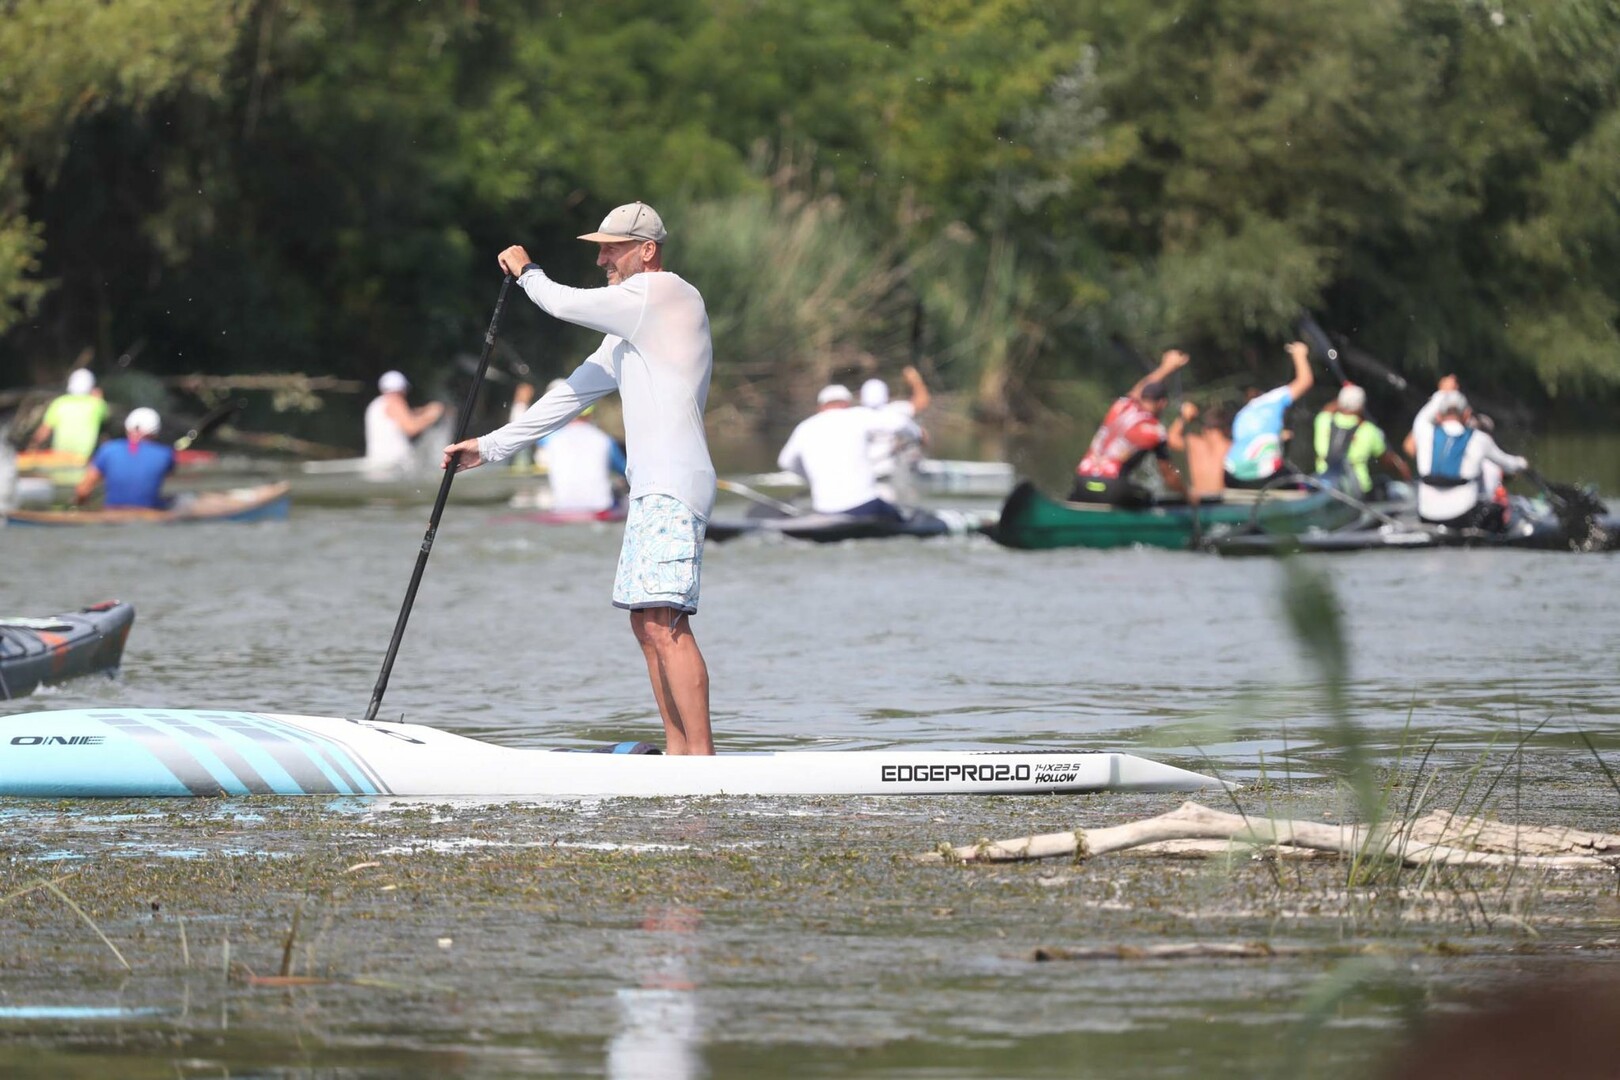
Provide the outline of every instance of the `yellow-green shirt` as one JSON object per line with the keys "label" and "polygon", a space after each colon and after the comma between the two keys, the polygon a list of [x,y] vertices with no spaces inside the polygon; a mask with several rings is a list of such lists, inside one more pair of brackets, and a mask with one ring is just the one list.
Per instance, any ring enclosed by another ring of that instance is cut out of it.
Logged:
{"label": "yellow-green shirt", "polygon": [[1317,474],[1325,473],[1329,467],[1327,459],[1335,429],[1340,432],[1348,432],[1353,428],[1342,462],[1345,472],[1354,478],[1363,493],[1371,490],[1372,484],[1369,463],[1383,456],[1387,450],[1386,436],[1377,425],[1352,414],[1324,411],[1315,416],[1314,441]]}
{"label": "yellow-green shirt", "polygon": [[41,422],[52,431],[51,450],[74,454],[87,459],[97,447],[103,423],[108,413],[108,406],[104,399],[94,394],[64,394],[51,402]]}

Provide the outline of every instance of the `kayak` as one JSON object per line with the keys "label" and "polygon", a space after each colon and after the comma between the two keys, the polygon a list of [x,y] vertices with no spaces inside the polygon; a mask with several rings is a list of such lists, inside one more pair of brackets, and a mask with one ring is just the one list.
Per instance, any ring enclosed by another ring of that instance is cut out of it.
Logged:
{"label": "kayak", "polygon": [[12,510],[6,519],[13,525],[46,526],[96,526],[146,524],[177,524],[207,522],[251,522],[286,519],[289,511],[289,483],[282,482],[218,491],[205,491],[181,496],[170,509],[119,508],[92,510]]}
{"label": "kayak", "polygon": [[118,668],[135,613],[132,604],[111,600],[49,618],[0,617],[0,700],[25,696],[42,684],[53,684],[70,678]]}
{"label": "kayak", "polygon": [[717,519],[707,525],[705,536],[707,540],[719,542],[745,535],[775,535],[795,539],[826,543],[850,540],[919,537],[962,536],[984,531],[994,520],[994,515],[945,510],[926,510],[913,508],[901,520],[843,514],[806,513],[790,516],[753,517],[729,520]]}
{"label": "kayak", "polygon": [[[17,479],[11,504],[22,509],[48,509],[70,505],[74,491],[84,474],[87,459],[81,456],[53,450],[36,450],[17,453],[15,460]],[[235,471],[240,462],[223,460],[216,451],[187,448],[175,451],[176,470],[171,482],[186,488],[218,485],[218,477],[229,471]],[[0,498],[0,508],[4,508],[5,500]]]}
{"label": "kayak", "polygon": [[1315,529],[1331,529],[1353,524],[1362,514],[1324,491],[1267,490],[1263,491],[1229,490],[1221,501],[1194,505],[1183,502],[1166,502],[1138,510],[1105,505],[1054,500],[1027,481],[1019,484],[1003,504],[996,526],[986,531],[998,543],[1013,548],[1039,550],[1074,547],[1105,548],[1140,546],[1184,550],[1193,548],[1198,540],[1254,529],[1270,533],[1296,534]]}
{"label": "kayak", "polygon": [[[299,504],[338,507],[362,505],[431,505],[436,499],[444,475],[436,463],[412,470],[378,469],[362,458],[302,462],[298,473],[290,478]],[[535,486],[542,474],[532,469],[489,465],[457,474],[448,500],[460,504],[504,504]]]}
{"label": "kayak", "polygon": [[1373,550],[1430,550],[1440,548],[1510,548],[1550,551],[1613,551],[1620,547],[1620,515],[1610,513],[1595,517],[1581,537],[1572,537],[1569,529],[1550,508],[1515,499],[1516,512],[1505,531],[1499,532],[1424,524],[1416,520],[1389,522],[1372,527],[1293,535],[1254,534],[1219,538],[1208,545],[1215,552],[1228,556],[1347,552]]}
{"label": "kayak", "polygon": [[917,463],[915,471],[915,486],[921,493],[939,496],[1003,497],[1012,490],[1016,482],[1016,474],[1013,464],[1006,462],[939,459],[924,459]]}
{"label": "kayak", "polygon": [[[71,475],[71,483],[76,483],[88,461],[85,456],[57,450],[24,450],[16,454],[16,466],[19,472],[48,473],[56,471]],[[216,467],[220,459],[217,451],[188,448],[174,450],[174,457],[177,469]]]}
{"label": "kayak", "polygon": [[627,516],[627,506],[620,505],[609,509],[598,511],[576,510],[536,510],[506,513],[491,519],[496,523],[515,523],[549,525],[566,525],[623,522]]}
{"label": "kayak", "polygon": [[[1016,481],[1015,467],[1008,462],[947,459],[922,459],[914,468],[910,486],[919,494],[937,497],[1003,497],[1012,490]],[[737,482],[753,487],[789,491],[801,491],[808,487],[803,477],[791,470],[743,475],[736,478]]]}
{"label": "kayak", "polygon": [[670,757],[659,754],[573,752],[500,746],[424,725],[220,710],[84,709],[0,716],[0,797],[142,797],[248,795],[361,795],[497,797],[602,796],[1021,794],[1185,790],[1221,786],[1215,778],[1123,753],[1067,751],[934,751],[872,750],[727,753],[711,757]]}

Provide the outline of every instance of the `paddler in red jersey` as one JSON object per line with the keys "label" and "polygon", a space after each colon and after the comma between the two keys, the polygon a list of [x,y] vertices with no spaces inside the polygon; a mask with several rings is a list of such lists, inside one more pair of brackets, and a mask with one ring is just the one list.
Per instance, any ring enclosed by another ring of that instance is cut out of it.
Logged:
{"label": "paddler in red jersey", "polygon": [[1155,455],[1157,468],[1168,489],[1186,497],[1187,487],[1170,459],[1166,431],[1160,419],[1169,399],[1164,380],[1189,362],[1188,355],[1178,350],[1165,351],[1158,367],[1138,382],[1112,405],[1076,469],[1076,478],[1068,500],[1076,502],[1103,503],[1124,507],[1141,507],[1153,504],[1154,494],[1129,478],[1148,453]]}

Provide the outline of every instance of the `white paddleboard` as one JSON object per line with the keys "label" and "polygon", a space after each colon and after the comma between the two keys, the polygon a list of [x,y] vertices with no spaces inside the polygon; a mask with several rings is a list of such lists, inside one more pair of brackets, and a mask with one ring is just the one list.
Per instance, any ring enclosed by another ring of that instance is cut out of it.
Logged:
{"label": "white paddleboard", "polygon": [[513,797],[598,796],[1027,794],[1196,789],[1219,786],[1219,780],[1123,753],[1036,750],[996,752],[877,750],[723,753],[713,757],[577,752],[505,747],[417,724],[365,723],[340,718],[209,710],[83,709],[0,716],[0,797],[145,797],[267,794]]}

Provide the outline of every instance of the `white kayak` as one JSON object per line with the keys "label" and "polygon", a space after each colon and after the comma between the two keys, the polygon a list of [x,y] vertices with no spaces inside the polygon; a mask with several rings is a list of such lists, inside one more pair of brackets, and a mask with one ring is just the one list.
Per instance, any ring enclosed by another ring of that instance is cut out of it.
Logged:
{"label": "white kayak", "polygon": [[110,708],[38,712],[0,717],[0,797],[147,797],[269,794],[511,797],[592,796],[1033,794],[1196,789],[1219,786],[1219,780],[1123,753],[1033,750],[996,752],[872,750],[725,753],[712,757],[677,757],[631,752],[576,752],[499,746],[419,724],[358,722],[340,718],[225,711]]}

